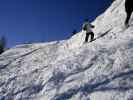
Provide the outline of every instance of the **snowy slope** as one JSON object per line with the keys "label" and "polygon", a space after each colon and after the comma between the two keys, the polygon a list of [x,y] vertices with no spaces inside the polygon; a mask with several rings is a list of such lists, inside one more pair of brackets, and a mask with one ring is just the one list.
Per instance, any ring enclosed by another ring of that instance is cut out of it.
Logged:
{"label": "snowy slope", "polygon": [[13,48],[0,55],[0,100],[133,100],[133,24],[132,17],[130,21],[131,26],[128,29],[124,28],[124,21],[126,17],[124,6],[125,0],[115,0],[106,12],[99,16],[93,23],[97,27],[95,27],[94,31],[96,35],[96,40],[91,43],[83,44],[84,39],[85,35],[83,31],[79,32],[74,36],[67,40],[51,42],[52,43],[46,43],[30,44],[20,45]]}

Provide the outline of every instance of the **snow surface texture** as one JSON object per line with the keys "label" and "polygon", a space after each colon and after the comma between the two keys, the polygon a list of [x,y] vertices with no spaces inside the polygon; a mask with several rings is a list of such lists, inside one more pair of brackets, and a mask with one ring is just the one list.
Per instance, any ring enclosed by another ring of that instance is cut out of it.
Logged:
{"label": "snow surface texture", "polygon": [[7,51],[0,56],[0,100],[133,100],[133,21],[133,17],[131,18],[130,23],[131,26],[128,29],[124,28],[124,21],[126,17],[124,6],[124,0],[115,0],[109,9],[95,20],[93,23],[95,27],[94,31],[97,39],[91,43],[83,44],[85,35],[83,31],[78,33],[74,36],[67,40],[61,41],[57,41],[49,43],[30,44],[20,45],[15,47]]}

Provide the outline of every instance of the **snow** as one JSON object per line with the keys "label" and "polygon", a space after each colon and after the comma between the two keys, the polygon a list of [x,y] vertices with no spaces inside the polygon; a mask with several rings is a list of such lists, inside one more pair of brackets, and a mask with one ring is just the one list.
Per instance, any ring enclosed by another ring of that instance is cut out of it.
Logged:
{"label": "snow", "polygon": [[82,31],[71,37],[70,39],[61,41],[56,41],[48,43],[26,44],[17,46],[4,52],[0,57],[0,100],[133,100],[133,30],[132,21],[133,17],[131,18],[130,23],[131,27],[127,28],[124,27],[124,21],[126,17],[124,6],[125,0],[115,0],[111,6],[91,24],[96,25],[94,30],[97,39],[93,42],[84,44],[85,31]]}

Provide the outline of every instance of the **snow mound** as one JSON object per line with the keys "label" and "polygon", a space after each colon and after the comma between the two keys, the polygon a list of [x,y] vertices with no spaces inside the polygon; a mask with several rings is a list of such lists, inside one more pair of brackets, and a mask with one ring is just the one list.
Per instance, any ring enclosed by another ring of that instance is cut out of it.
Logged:
{"label": "snow mound", "polygon": [[51,42],[52,43],[25,44],[17,46],[3,53],[0,57],[0,100],[133,100],[133,25],[132,16],[129,24],[132,25],[128,28],[124,28],[124,21],[126,17],[124,6],[125,0],[115,0],[111,6],[101,15],[92,23],[96,26],[94,30],[96,36],[96,40],[90,43],[84,44],[83,45],[85,34],[84,30],[78,33],[69,39],[67,40]]}

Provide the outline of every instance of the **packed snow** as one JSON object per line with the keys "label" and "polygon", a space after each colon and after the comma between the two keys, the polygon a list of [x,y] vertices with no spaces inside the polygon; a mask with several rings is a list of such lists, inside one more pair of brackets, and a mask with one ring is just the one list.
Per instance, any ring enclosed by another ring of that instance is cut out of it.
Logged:
{"label": "packed snow", "polygon": [[133,17],[131,17],[130,22],[130,27],[125,29],[124,22],[126,15],[124,6],[125,0],[115,0],[111,6],[92,23],[95,27],[94,31],[96,40],[95,41],[84,44],[85,33],[86,32],[82,31],[71,37],[70,39],[61,41],[56,41],[48,43],[29,44],[19,45],[13,48],[8,50],[1,55],[0,56],[0,100],[133,100],[133,21]]}

